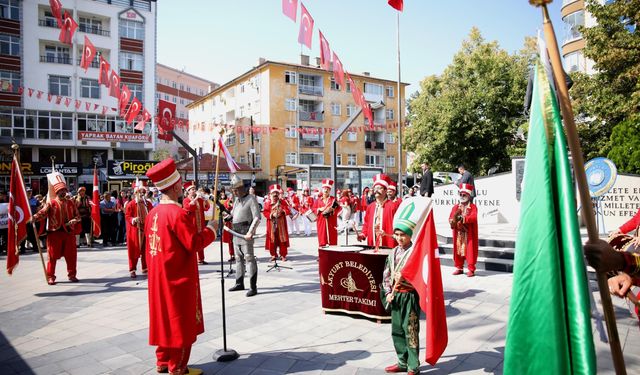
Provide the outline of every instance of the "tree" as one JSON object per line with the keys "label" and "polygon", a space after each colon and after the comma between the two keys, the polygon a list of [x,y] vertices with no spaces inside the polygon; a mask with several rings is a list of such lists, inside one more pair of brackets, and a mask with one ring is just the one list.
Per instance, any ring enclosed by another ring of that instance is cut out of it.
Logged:
{"label": "tree", "polygon": [[408,109],[411,126],[407,131],[405,143],[407,149],[416,152],[418,161],[429,161],[435,169],[453,170],[458,163],[463,162],[476,174],[485,174],[489,168],[498,165],[502,171],[510,168],[509,148],[517,144],[516,130],[527,121],[523,111],[523,99],[525,95],[531,51],[510,55],[499,47],[497,42],[485,42],[478,29],[474,27],[449,65],[441,76],[428,76],[421,82],[419,91],[410,98]]}
{"label": "tree", "polygon": [[594,62],[596,73],[592,75],[578,74],[572,75],[577,84],[571,90],[576,115],[578,119],[581,142],[587,158],[606,155],[617,163],[622,172],[640,171],[640,159],[636,156],[635,161],[619,159],[632,155],[622,150],[638,146],[640,134],[631,132],[630,129],[637,128],[637,123],[640,119],[640,33],[637,29],[640,19],[640,0],[618,0],[601,4],[596,0],[588,0],[586,9],[598,21],[595,26],[581,29],[585,42],[584,55]]}

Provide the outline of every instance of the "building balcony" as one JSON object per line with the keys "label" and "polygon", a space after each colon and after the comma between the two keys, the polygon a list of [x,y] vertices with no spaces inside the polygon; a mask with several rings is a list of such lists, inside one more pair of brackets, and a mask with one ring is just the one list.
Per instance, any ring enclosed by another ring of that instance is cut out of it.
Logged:
{"label": "building balcony", "polygon": [[300,94],[312,95],[317,96],[323,96],[323,89],[321,86],[317,86],[305,85],[300,84],[298,87],[298,90]]}
{"label": "building balcony", "polygon": [[110,30],[103,29],[103,28],[91,25],[80,23],[78,29],[81,32],[109,37],[110,37]]}
{"label": "building balcony", "polygon": [[299,120],[304,121],[316,121],[320,122],[324,121],[324,113],[320,112],[301,112],[303,111],[299,112]]}
{"label": "building balcony", "polygon": [[323,148],[324,146],[324,142],[322,139],[318,140],[307,140],[301,139],[300,142],[300,147],[320,148]]}
{"label": "building balcony", "polygon": [[[93,68],[98,68],[100,67],[100,63],[96,60],[95,59],[88,65]],[[77,61],[78,66],[80,66],[82,59],[80,58],[78,58]]]}
{"label": "building balcony", "polygon": [[72,61],[70,57],[68,56],[59,56],[45,55],[41,55],[40,58],[40,62],[43,63],[54,63],[61,64],[72,65]]}
{"label": "building balcony", "polygon": [[57,22],[55,19],[51,18],[45,18],[43,19],[39,19],[38,22],[39,26],[55,28],[57,28]]}
{"label": "building balcony", "polygon": [[385,148],[385,144],[382,142],[365,141],[365,149],[372,150],[384,150]]}

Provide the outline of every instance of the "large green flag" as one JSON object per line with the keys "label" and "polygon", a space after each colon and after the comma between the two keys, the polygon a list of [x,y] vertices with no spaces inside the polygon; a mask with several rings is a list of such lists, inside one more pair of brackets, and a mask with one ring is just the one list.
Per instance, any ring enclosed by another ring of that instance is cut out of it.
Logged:
{"label": "large green flag", "polygon": [[539,63],[536,66],[528,137],[519,229],[516,244],[514,274],[506,341],[504,374],[596,374],[596,365],[590,318],[590,305],[588,284],[582,252],[573,185],[565,138],[561,123],[558,105],[545,69]]}

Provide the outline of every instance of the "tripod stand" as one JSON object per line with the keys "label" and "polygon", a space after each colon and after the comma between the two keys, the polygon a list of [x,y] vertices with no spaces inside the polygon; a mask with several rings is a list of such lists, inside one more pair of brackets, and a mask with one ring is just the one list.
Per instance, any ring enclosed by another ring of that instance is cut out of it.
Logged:
{"label": "tripod stand", "polygon": [[269,272],[273,270],[277,270],[279,272],[281,268],[288,269],[292,269],[292,267],[278,265],[277,256],[274,261],[274,264],[269,266],[266,272]]}

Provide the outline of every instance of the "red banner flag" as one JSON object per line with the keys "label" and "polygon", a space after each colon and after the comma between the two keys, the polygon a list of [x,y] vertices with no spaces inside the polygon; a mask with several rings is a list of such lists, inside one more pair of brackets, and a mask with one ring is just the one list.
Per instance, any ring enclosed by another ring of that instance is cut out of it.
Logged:
{"label": "red banner flag", "polygon": [[62,5],[60,1],[58,0],[49,0],[49,3],[51,8],[51,12],[56,19],[57,21],[57,27],[61,29],[63,24],[62,19]]}
{"label": "red banner flag", "polygon": [[163,100],[158,100],[158,115],[160,119],[158,123],[159,127],[166,132],[170,132],[174,127],[174,122],[172,121],[175,117],[176,108],[176,104]]}
{"label": "red banner flag", "polygon": [[101,228],[100,205],[100,200],[99,183],[97,171],[97,167],[94,166],[93,186],[92,197],[92,207],[91,214],[92,224],[93,238],[97,237],[101,235]]}
{"label": "red banner flag", "polygon": [[90,111],[91,105],[91,103],[89,102],[85,102],[85,105],[86,111]]}
{"label": "red banner flag", "polygon": [[69,106],[71,102],[71,98],[67,97],[65,97],[65,99],[64,103],[66,107],[70,107]]}
{"label": "red banner flag", "polygon": [[120,116],[124,117],[126,108],[131,98],[131,92],[127,85],[123,83],[120,93],[119,102]]}
{"label": "red banner flag", "polygon": [[388,0],[388,4],[392,7],[399,11],[403,11],[403,0]]}
{"label": "red banner flag", "polygon": [[102,106],[102,112],[101,110],[102,115],[105,115],[108,109],[108,107],[106,106]]}
{"label": "red banner flag", "polygon": [[84,39],[84,44],[83,53],[80,66],[87,72],[88,69],[96,54],[96,48],[85,34]]}
{"label": "red banner flag", "polygon": [[8,227],[7,250],[7,271],[10,276],[19,262],[19,244],[26,238],[27,232],[27,223],[31,217],[31,213],[19,162],[14,154],[11,170],[9,198],[8,211]]}
{"label": "red banner flag", "polygon": [[322,68],[328,71],[330,70],[331,60],[331,51],[328,42],[321,31],[319,29],[320,50],[320,54],[321,62],[320,64]]}
{"label": "red banner flag", "polygon": [[141,103],[136,96],[133,100],[126,114],[126,120],[127,124],[131,124],[134,120],[141,110]]}
{"label": "red banner flag", "polygon": [[62,43],[72,45],[73,43],[73,36],[78,26],[76,22],[66,10],[65,10],[63,23],[60,29],[59,40]]}
{"label": "red banner flag", "polygon": [[116,70],[112,70],[109,79],[109,84],[110,90],[109,95],[116,98],[120,99],[120,79],[119,75],[114,71]]}
{"label": "red banner flag", "polygon": [[102,84],[106,86],[106,87],[110,87],[110,80],[109,76],[110,64],[104,59],[102,55],[100,55],[100,70],[99,74],[98,79],[99,84]]}
{"label": "red banner flag", "polygon": [[282,0],[282,11],[284,15],[288,17],[295,22],[296,22],[297,12],[297,6],[298,0]]}
{"label": "red banner flag", "polygon": [[139,121],[135,127],[136,130],[143,131],[145,126],[147,122],[151,117],[151,115],[147,109],[145,108],[144,107],[142,115],[142,119]]}
{"label": "red banner flag", "polygon": [[75,102],[75,108],[78,109],[81,107],[81,101],[76,99]]}
{"label": "red banner flag", "polygon": [[310,49],[312,48],[312,37],[314,21],[304,5],[301,2],[301,20],[299,32],[298,42],[305,45]]}
{"label": "red banner flag", "polygon": [[31,97],[34,91],[34,89],[30,88],[28,88],[28,96]]}
{"label": "red banner flag", "polygon": [[401,271],[402,276],[412,284],[418,293],[420,306],[426,315],[426,347],[425,360],[432,365],[436,364],[448,344],[448,335],[440,264],[437,239],[433,216],[433,212],[429,212],[428,216],[416,238],[413,251],[410,255]]}

